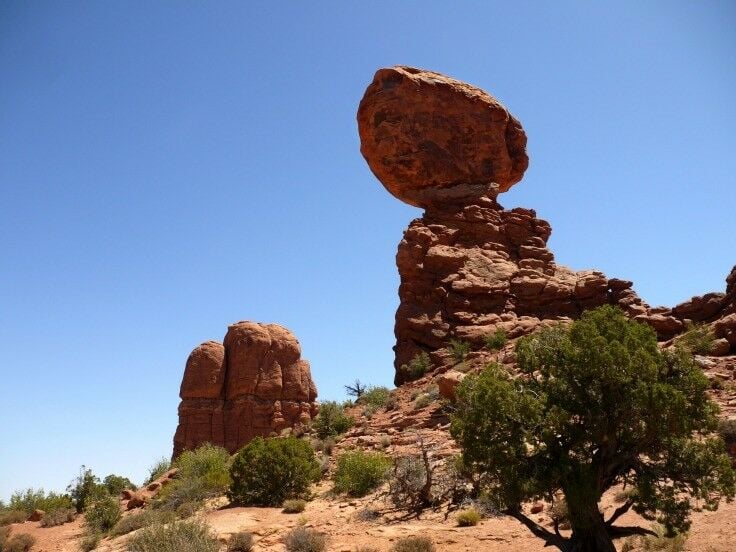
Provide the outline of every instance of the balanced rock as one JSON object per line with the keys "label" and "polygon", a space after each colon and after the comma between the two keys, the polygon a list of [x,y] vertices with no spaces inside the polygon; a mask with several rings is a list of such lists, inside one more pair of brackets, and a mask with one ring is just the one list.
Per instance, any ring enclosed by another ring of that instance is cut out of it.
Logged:
{"label": "balanced rock", "polygon": [[311,376],[309,363],[301,357],[301,350],[298,340],[289,330],[278,325],[243,321],[229,326],[223,344],[212,341],[205,342],[193,350],[187,361],[180,391],[179,422],[174,439],[174,458],[184,450],[192,449],[206,442],[222,446],[232,453],[257,436],[267,436],[289,427],[308,424],[317,411],[315,402],[317,391]]}
{"label": "balanced rock", "polygon": [[526,150],[526,136],[519,122],[494,98],[479,88],[434,72],[403,66],[379,69],[362,97],[357,114],[362,153],[374,174],[394,197],[416,206],[427,207],[435,203],[464,202],[469,198],[506,191],[521,179],[528,165]]}

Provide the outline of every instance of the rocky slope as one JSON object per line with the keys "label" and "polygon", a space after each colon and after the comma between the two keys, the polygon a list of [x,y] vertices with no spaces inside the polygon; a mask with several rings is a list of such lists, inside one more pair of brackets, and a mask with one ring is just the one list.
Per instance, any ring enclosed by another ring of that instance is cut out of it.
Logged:
{"label": "rocky slope", "polygon": [[299,424],[306,425],[316,413],[317,389],[311,377],[309,362],[301,358],[301,349],[297,339],[290,331],[279,325],[242,321],[229,326],[223,343],[208,341],[195,348],[188,358],[180,390],[179,423],[174,438],[174,457],[205,442],[223,446],[232,453],[257,436],[266,436]]}

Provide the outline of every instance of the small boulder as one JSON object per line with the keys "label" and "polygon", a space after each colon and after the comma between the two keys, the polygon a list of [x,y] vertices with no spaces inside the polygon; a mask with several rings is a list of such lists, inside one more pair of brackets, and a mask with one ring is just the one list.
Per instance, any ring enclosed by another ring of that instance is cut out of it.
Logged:
{"label": "small boulder", "polygon": [[35,522],[42,521],[40,520],[44,517],[45,513],[44,511],[39,509],[35,509],[30,515],[28,518],[28,521]]}
{"label": "small boulder", "polygon": [[462,382],[466,375],[463,373],[456,370],[451,370],[442,374],[437,378],[436,382],[438,386],[440,396],[449,400],[454,401],[456,397],[456,390],[461,381]]}

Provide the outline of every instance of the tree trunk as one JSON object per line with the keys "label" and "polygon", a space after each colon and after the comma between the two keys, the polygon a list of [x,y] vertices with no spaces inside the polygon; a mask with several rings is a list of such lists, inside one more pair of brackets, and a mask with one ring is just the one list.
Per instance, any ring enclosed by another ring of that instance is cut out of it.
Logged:
{"label": "tree trunk", "polygon": [[574,506],[567,504],[570,511],[570,522],[572,529],[572,535],[569,542],[569,552],[616,552],[612,539],[607,530],[603,517],[600,513],[596,502],[592,504]]}

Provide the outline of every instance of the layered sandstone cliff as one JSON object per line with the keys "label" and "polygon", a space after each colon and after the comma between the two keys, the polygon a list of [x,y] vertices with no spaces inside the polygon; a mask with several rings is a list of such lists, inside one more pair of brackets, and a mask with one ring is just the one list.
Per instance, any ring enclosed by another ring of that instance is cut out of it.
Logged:
{"label": "layered sandstone cliff", "polygon": [[521,125],[498,101],[480,89],[434,72],[400,66],[377,71],[357,110],[361,150],[372,171],[392,195],[405,202],[425,209],[424,215],[411,223],[398,247],[397,264],[401,280],[395,328],[395,384],[411,380],[409,365],[417,355],[447,348],[452,339],[465,341],[474,349],[482,349],[485,337],[502,328],[511,339],[528,334],[543,324],[577,318],[585,310],[605,304],[617,305],[633,318],[652,325],[661,341],[669,340],[686,329],[688,321],[710,324],[719,339],[714,354],[736,353],[736,268],[729,274],[726,293],[711,293],[671,308],[652,308],[639,298],[629,281],[608,277],[597,270],[574,271],[558,264],[546,246],[552,227],[531,209],[502,209],[496,196],[520,181],[528,164],[525,134]]}
{"label": "layered sandstone cliff", "polygon": [[317,391],[311,376],[309,363],[301,357],[301,349],[297,339],[290,331],[279,325],[242,321],[229,326],[223,343],[208,341],[195,348],[188,358],[180,390],[179,423],[174,438],[174,458],[184,450],[192,449],[205,442],[222,446],[232,453],[257,436],[267,436],[289,427],[308,424],[317,411],[316,401]]}

